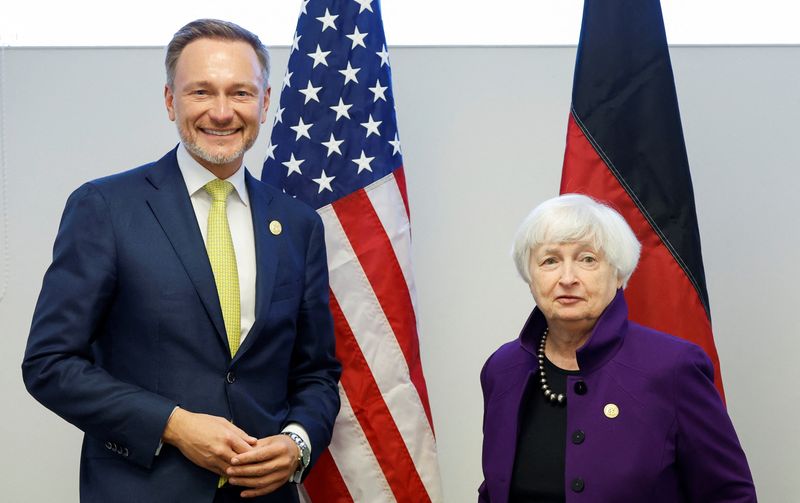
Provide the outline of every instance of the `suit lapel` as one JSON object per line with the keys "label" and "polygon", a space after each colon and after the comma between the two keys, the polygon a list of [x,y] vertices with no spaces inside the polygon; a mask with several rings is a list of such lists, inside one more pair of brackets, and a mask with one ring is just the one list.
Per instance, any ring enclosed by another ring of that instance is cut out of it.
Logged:
{"label": "suit lapel", "polygon": [[256,304],[255,321],[243,343],[235,355],[234,360],[247,351],[253,344],[261,332],[268,312],[273,290],[277,268],[278,246],[280,235],[273,235],[269,230],[269,222],[277,219],[277,215],[271,215],[270,206],[272,196],[263,184],[255,179],[246,170],[245,179],[251,206],[256,254]]}
{"label": "suit lapel", "polygon": [[184,181],[177,164],[176,150],[172,150],[154,165],[146,177],[155,190],[147,197],[147,202],[176,252],[196,290],[225,348],[228,344],[222,314],[215,282],[195,213]]}

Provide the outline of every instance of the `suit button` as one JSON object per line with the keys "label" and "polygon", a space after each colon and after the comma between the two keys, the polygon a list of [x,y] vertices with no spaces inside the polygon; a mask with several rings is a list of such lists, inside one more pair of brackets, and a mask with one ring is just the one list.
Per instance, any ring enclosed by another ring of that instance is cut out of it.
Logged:
{"label": "suit button", "polygon": [[579,381],[575,383],[574,388],[575,393],[579,395],[585,395],[587,392],[587,387],[584,381]]}
{"label": "suit button", "polygon": [[226,375],[226,382],[230,384],[232,384],[235,382],[236,378],[234,373],[232,372],[228,372]]}
{"label": "suit button", "polygon": [[585,485],[583,479],[579,478],[575,478],[571,483],[571,488],[574,492],[579,493],[583,491]]}
{"label": "suit button", "polygon": [[129,453],[128,448],[124,448],[122,454],[124,457],[128,457],[129,455]]}
{"label": "suit button", "polygon": [[104,445],[107,449],[112,449],[112,443],[110,441],[106,441]]}
{"label": "suit button", "polygon": [[577,445],[582,443],[585,439],[585,434],[582,430],[577,430],[573,432],[572,437],[572,442]]}

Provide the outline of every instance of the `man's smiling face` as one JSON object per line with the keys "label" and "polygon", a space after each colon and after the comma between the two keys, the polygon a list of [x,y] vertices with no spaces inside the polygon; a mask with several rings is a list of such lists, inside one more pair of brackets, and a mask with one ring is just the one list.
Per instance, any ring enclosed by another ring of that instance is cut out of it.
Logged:
{"label": "man's smiling face", "polygon": [[170,119],[176,122],[181,140],[191,155],[202,165],[220,177],[228,177],[241,166],[244,153],[255,143],[261,124],[265,121],[269,100],[269,89],[265,89],[262,70],[255,52],[247,42],[202,38],[192,42],[184,48],[177,61],[173,84],[165,89],[165,101]]}

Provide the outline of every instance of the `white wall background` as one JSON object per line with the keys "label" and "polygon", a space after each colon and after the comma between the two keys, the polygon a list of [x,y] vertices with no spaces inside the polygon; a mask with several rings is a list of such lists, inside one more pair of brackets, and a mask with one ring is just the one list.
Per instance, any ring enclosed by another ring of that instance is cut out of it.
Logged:
{"label": "white wall background", "polygon": [[[291,39],[302,0],[245,0],[237,2],[221,2],[217,0],[193,0],[188,8],[186,2],[165,2],[161,0],[138,0],[134,3],[115,3],[104,0],[27,0],[20,2],[0,1],[0,46],[162,46],[178,28],[195,17],[214,17],[231,20],[247,27],[257,27],[263,42],[268,45],[287,44]],[[381,7],[389,45],[532,45],[577,44],[584,0],[415,0],[382,0]],[[792,0],[661,0],[668,40],[675,44],[800,44],[797,20],[800,15],[800,4]]]}
{"label": "white wall background", "polygon": [[[533,303],[524,284],[517,279],[507,251],[518,221],[536,204],[558,192],[575,48],[394,48],[392,64],[411,206],[423,356],[438,439],[447,502],[474,502],[480,475],[481,398],[477,375],[486,357],[501,343],[515,337]],[[675,47],[672,55],[695,189],[715,331],[730,411],[753,471],[761,502],[800,502],[799,372],[796,358],[800,352],[798,230],[800,167],[797,118],[800,114],[800,46],[788,47]],[[27,502],[76,501],[80,433],[27,396],[19,370],[31,316],[66,196],[83,181],[153,160],[175,144],[178,138],[162,107],[162,49],[13,49],[0,50],[0,91],[3,114],[0,161],[0,333],[4,346],[0,354],[0,391],[6,400],[0,423],[0,478],[5,500]],[[274,104],[288,53],[281,47],[274,51]],[[247,161],[257,173],[269,134],[267,127]]]}

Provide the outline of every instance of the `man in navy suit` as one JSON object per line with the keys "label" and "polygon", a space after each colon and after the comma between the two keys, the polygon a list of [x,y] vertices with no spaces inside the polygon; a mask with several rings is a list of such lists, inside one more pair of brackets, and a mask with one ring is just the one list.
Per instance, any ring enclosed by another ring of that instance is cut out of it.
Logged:
{"label": "man in navy suit", "polygon": [[[244,154],[254,143],[269,106],[268,53],[256,36],[233,23],[198,19],[179,30],[167,48],[165,101],[170,120],[177,123],[181,144],[158,161],[82,185],[67,202],[34,315],[22,369],[27,388],[37,400],[85,432],[80,467],[81,500],[104,502],[236,501],[295,502],[298,494],[289,482],[298,482],[328,444],[339,405],[337,384],[341,368],[335,357],[332,319],[328,305],[328,279],[322,222],[313,210],[253,178],[242,166]],[[209,240],[212,213],[222,217],[235,278],[220,279]],[[209,187],[215,183],[227,186],[221,215]],[[238,278],[237,295],[228,293]]]}

